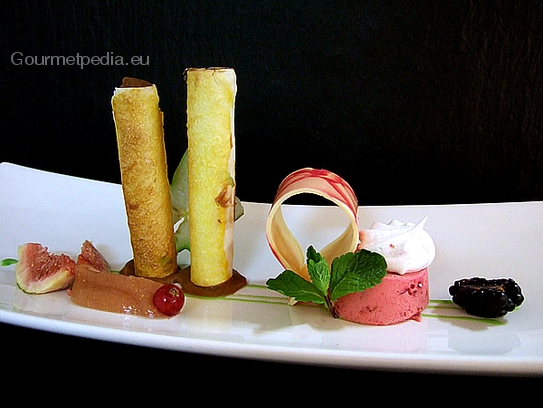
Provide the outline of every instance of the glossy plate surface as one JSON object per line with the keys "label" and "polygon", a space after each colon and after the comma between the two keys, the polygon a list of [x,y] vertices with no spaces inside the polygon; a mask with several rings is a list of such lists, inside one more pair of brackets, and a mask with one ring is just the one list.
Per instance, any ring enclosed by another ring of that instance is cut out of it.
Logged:
{"label": "glossy plate surface", "polygon": [[[245,202],[245,215],[236,222],[235,268],[248,278],[250,285],[231,297],[213,300],[190,297],[180,315],[168,320],[156,320],[89,310],[73,305],[65,291],[42,295],[26,295],[15,287],[15,265],[0,268],[0,321],[31,328],[104,340],[145,346],[224,356],[347,367],[462,373],[543,374],[543,209],[543,202],[431,206],[360,207],[360,228],[369,227],[374,220],[385,222],[395,219],[416,222],[429,215],[426,228],[436,242],[437,256],[429,271],[431,304],[425,311],[421,322],[410,321],[389,327],[362,326],[331,318],[325,309],[311,306],[288,306],[284,297],[265,288],[266,279],[277,275],[283,270],[269,250],[265,235],[265,224],[270,205]],[[115,270],[132,257],[121,189],[118,185],[50,173],[6,163],[0,163],[0,259],[17,257],[17,246],[27,242],[40,242],[52,251],[76,257],[83,241],[89,239],[103,253]],[[513,277],[521,286],[526,299],[520,308],[500,319],[479,319],[470,317],[449,301],[448,287],[456,279],[475,275],[490,277]],[[342,232],[349,221],[338,207],[285,205],[283,210],[287,223],[304,248],[311,244],[319,249]]]}

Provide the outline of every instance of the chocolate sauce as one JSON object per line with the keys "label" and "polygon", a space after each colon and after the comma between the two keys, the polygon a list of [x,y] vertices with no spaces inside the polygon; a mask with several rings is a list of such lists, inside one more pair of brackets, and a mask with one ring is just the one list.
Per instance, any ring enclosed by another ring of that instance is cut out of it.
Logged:
{"label": "chocolate sauce", "polygon": [[141,79],[129,77],[124,77],[122,81],[122,85],[120,86],[121,88],[136,87],[144,87],[151,86],[153,85],[149,82]]}
{"label": "chocolate sauce", "polygon": [[[232,294],[236,292],[247,284],[246,278],[234,269],[231,278],[225,282],[218,285],[207,287],[195,285],[190,278],[190,266],[186,268],[179,268],[175,273],[163,278],[154,278],[153,280],[166,284],[167,283],[176,283],[180,284],[184,293],[190,295],[205,297],[222,297]],[[135,275],[133,260],[129,260],[121,270],[120,273],[124,275]]]}

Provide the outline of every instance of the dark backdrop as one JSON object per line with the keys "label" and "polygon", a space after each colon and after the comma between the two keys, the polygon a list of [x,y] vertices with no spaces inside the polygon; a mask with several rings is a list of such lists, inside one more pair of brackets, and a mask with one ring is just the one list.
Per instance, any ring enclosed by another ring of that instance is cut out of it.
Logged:
{"label": "dark backdrop", "polygon": [[[2,3],[0,89],[2,119],[0,123],[0,160],[85,177],[116,182],[120,181],[110,97],[123,76],[138,76],[157,84],[165,117],[165,135],[171,174],[186,147],[186,88],[182,76],[185,67],[232,66],[237,72],[239,89],[236,110],[238,195],[244,200],[270,202],[281,179],[291,171],[304,166],[327,168],[349,180],[362,204],[468,203],[543,199],[543,37],[543,7],[540,1],[517,2],[319,1],[251,1],[107,2],[87,1],[57,2],[27,1]],[[140,57],[148,65],[55,66],[15,65],[21,57],[40,63],[43,56],[74,56],[78,55],[106,59]]]}
{"label": "dark backdrop", "polygon": [[[540,1],[455,2],[379,1],[224,1],[25,1],[2,1],[0,13],[0,160],[57,172],[115,182],[120,181],[110,97],[123,76],[137,76],[157,84],[165,117],[165,135],[171,174],[186,147],[185,84],[182,77],[185,67],[230,66],[236,69],[239,88],[236,113],[238,195],[244,200],[271,202],[280,181],[291,171],[304,166],[328,168],[350,181],[362,204],[464,203],[543,199],[543,37],[543,7]],[[424,390],[425,381],[435,377],[324,369],[198,356],[80,339],[0,325],[3,352],[17,356],[6,370],[14,380],[37,376],[31,384],[60,384],[48,372],[52,365],[60,368],[61,382],[97,375],[100,386],[111,383],[114,387],[149,377],[160,385],[195,372],[198,367],[229,379],[235,371],[246,381],[257,368],[259,377],[278,387],[276,381],[325,378],[328,390],[350,379],[362,385],[372,380],[401,385],[406,390]],[[147,65],[58,66],[16,65],[11,60],[21,56],[40,62],[42,56],[77,56],[141,57]],[[483,393],[485,398],[513,383],[514,397],[534,384],[498,378],[474,388],[470,378],[449,377],[442,384],[460,393],[467,388]],[[262,371],[275,373],[276,378],[261,377]]]}

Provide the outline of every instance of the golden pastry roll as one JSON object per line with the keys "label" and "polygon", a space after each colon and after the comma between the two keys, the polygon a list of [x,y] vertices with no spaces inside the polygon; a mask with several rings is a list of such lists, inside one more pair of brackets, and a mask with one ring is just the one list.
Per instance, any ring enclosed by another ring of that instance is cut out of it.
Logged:
{"label": "golden pastry roll", "polygon": [[125,78],[121,87],[115,89],[112,99],[112,105],[117,139],[122,185],[136,275],[151,278],[162,278],[177,271],[177,254],[175,246],[173,219],[163,129],[163,115],[159,108],[159,99],[156,86],[148,82],[131,78]]}
{"label": "golden pastry roll", "polygon": [[188,197],[191,258],[191,280],[196,286],[214,286],[225,282],[232,277],[234,250],[235,149],[234,120],[234,112],[236,89],[236,76],[233,69],[225,68],[190,68],[185,71],[187,87],[188,177]]}

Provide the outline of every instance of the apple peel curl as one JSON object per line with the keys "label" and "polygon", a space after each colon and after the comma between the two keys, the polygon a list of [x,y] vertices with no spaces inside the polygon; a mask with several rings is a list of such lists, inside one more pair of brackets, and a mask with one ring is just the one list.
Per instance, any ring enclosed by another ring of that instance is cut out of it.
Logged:
{"label": "apple peel curl", "polygon": [[280,206],[288,199],[296,194],[308,193],[318,195],[338,205],[347,215],[349,219],[349,224],[341,235],[324,247],[320,252],[329,265],[332,260],[348,252],[355,252],[359,241],[358,220],[358,200],[351,186],[343,179],[333,172],[323,169],[316,169],[307,167],[297,170],[288,175],[280,184],[269,212],[266,224],[266,235],[271,251],[285,269],[291,270],[305,279],[310,280],[305,261],[305,254],[300,245],[285,222]]}

